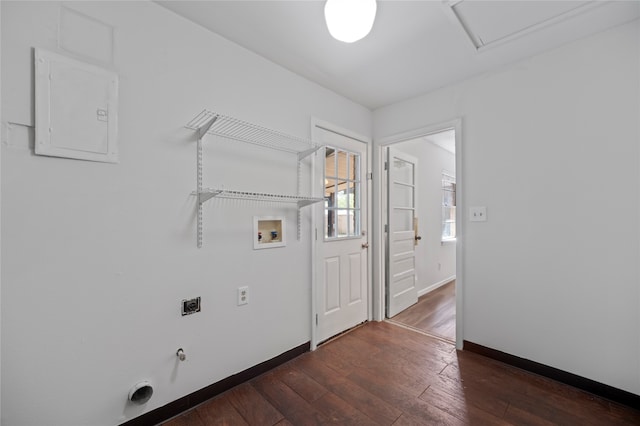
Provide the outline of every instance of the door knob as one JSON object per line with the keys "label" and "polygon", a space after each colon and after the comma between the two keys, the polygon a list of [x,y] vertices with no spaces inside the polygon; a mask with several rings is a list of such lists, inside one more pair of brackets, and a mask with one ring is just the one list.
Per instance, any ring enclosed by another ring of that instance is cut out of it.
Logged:
{"label": "door knob", "polygon": [[422,237],[420,236],[415,236],[415,240],[418,241],[422,239]]}
{"label": "door knob", "polygon": [[368,242],[366,243],[362,243],[362,245],[361,245],[363,249],[369,248],[369,244]]}

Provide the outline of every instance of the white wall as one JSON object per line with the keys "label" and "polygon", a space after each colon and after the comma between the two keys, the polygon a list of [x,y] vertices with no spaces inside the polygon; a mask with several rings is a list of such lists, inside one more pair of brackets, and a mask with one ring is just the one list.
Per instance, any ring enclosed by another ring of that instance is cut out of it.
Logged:
{"label": "white wall", "polygon": [[[310,120],[313,116],[370,137],[372,112],[297,76],[149,2],[68,2],[64,5],[94,20],[114,29],[112,64],[105,64],[120,75],[119,132],[119,165],[35,156],[33,152],[33,46],[58,51],[60,2],[2,2],[2,231],[2,423],[8,425],[111,425],[121,423],[304,343],[310,340],[310,218],[304,213],[302,240],[295,241],[296,209],[279,205],[214,200],[206,205],[204,247],[196,249],[195,218],[196,147],[192,133],[182,127],[205,107],[297,136],[310,138]],[[251,147],[210,141],[205,148],[205,185],[264,192],[295,193],[295,158]],[[286,248],[253,251],[253,215],[285,215],[289,232]],[[152,398],[143,408],[126,404],[128,388],[144,378],[156,387]],[[179,313],[180,300],[201,295],[203,312],[183,318]],[[236,288],[245,285],[250,287],[250,304],[236,307]],[[183,346],[188,360],[179,364],[175,352]],[[98,32],[86,31],[87,39]]]}
{"label": "white wall", "polygon": [[[1,243],[0,246],[0,330],[2,330],[2,314],[1,309],[2,301],[1,297],[2,289],[2,277],[1,254]],[[2,413],[2,373],[0,367],[0,423],[1,425]],[[2,8],[0,8],[0,47],[2,44]],[[1,232],[1,219],[2,203],[1,190],[0,193],[0,241],[2,241]],[[0,149],[0,189],[1,187],[1,172],[2,154]],[[2,345],[1,340],[1,332],[0,334],[0,366],[2,365],[1,356],[1,349]],[[0,122],[2,122],[2,106],[0,101]],[[2,93],[2,83],[0,78],[0,100]],[[2,61],[0,56],[0,71],[2,66]]]}
{"label": "white wall", "polygon": [[401,151],[418,158],[418,180],[419,190],[417,198],[417,215],[419,219],[419,233],[422,239],[415,249],[417,284],[418,294],[422,295],[455,276],[456,271],[455,242],[441,243],[442,223],[442,171],[446,170],[455,174],[455,155],[430,142],[421,138],[394,144]]}
{"label": "white wall", "polygon": [[565,46],[486,75],[374,112],[374,140],[462,116],[462,170],[463,200],[466,206],[488,206],[488,222],[466,222],[463,238],[464,310],[464,339],[640,394],[640,352],[639,241],[640,224],[639,81],[639,22],[635,22]]}

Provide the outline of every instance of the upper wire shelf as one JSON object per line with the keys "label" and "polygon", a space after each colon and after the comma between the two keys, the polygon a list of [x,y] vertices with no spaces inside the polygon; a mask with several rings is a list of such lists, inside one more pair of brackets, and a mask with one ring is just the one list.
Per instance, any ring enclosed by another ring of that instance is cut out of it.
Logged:
{"label": "upper wire shelf", "polygon": [[273,130],[247,122],[210,111],[205,109],[185,125],[186,128],[198,131],[202,129],[205,133],[253,144],[269,148],[292,153],[297,153],[299,160],[318,150],[323,145],[318,145],[308,140],[289,135],[282,132]]}

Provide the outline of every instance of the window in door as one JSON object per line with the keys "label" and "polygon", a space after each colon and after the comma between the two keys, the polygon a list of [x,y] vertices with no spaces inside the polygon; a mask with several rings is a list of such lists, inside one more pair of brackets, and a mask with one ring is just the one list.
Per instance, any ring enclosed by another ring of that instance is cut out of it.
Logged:
{"label": "window in door", "polygon": [[443,171],[442,174],[442,234],[441,241],[443,242],[456,240],[456,181],[455,177],[452,173]]}
{"label": "window in door", "polygon": [[325,240],[328,240],[360,236],[361,230],[361,216],[360,193],[361,189],[360,172],[360,155],[337,148],[325,147],[325,169],[324,173],[325,193]]}

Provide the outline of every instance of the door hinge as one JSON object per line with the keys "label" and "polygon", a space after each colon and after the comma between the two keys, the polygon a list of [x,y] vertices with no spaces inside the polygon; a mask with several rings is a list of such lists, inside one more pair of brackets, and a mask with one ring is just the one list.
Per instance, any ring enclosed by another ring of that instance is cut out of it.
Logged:
{"label": "door hinge", "polygon": [[384,165],[384,170],[388,170],[388,162],[385,162]]}
{"label": "door hinge", "polygon": [[315,321],[317,327],[318,324],[318,314],[315,315]]}
{"label": "door hinge", "polygon": [[385,224],[384,227],[384,232],[388,233],[388,224]]}
{"label": "door hinge", "polygon": [[370,173],[367,173],[366,178],[367,176],[367,180],[371,180],[373,179],[373,175],[372,172],[368,172]]}

